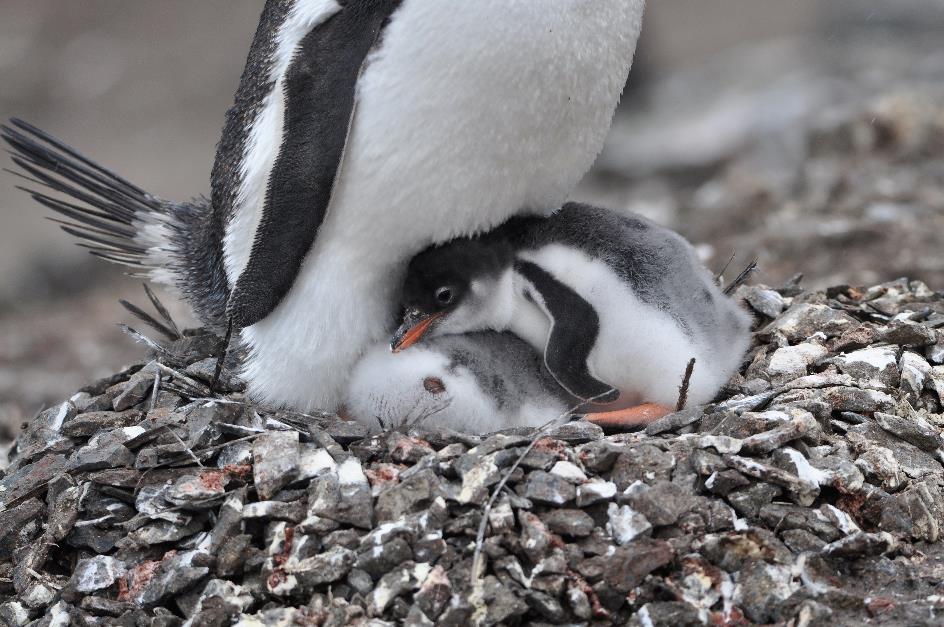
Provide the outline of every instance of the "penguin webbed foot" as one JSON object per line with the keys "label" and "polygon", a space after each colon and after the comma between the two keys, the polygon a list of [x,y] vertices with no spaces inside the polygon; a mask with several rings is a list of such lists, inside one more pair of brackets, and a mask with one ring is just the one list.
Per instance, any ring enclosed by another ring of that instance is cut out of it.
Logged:
{"label": "penguin webbed foot", "polygon": [[617,432],[628,431],[632,429],[645,426],[675,411],[675,409],[666,405],[651,403],[646,403],[620,410],[598,412],[589,412],[583,415],[584,419],[601,427],[607,432]]}

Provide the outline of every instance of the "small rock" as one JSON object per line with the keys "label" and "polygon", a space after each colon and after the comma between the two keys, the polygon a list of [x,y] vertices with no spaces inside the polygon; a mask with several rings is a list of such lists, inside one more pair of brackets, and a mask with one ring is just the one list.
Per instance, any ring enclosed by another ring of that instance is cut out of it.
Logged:
{"label": "small rock", "polygon": [[922,356],[910,351],[904,351],[899,362],[899,367],[901,374],[901,389],[905,394],[908,401],[912,406],[916,406],[930,374],[931,370],[931,366]]}
{"label": "small rock", "polygon": [[576,488],[573,483],[559,476],[540,471],[534,471],[528,477],[524,487],[523,496],[533,501],[550,505],[561,506],[576,499]]}
{"label": "small rock", "polygon": [[117,582],[119,578],[123,577],[128,569],[124,562],[108,556],[97,556],[81,560],[77,563],[69,585],[78,593],[93,593],[110,587]]}
{"label": "small rock", "polygon": [[780,607],[798,588],[788,567],[768,564],[758,559],[742,570],[735,596],[736,601],[749,619],[758,623],[771,623],[780,619]]}
{"label": "small rock", "polygon": [[643,515],[648,522],[655,526],[665,526],[675,524],[681,515],[694,507],[695,501],[694,497],[681,487],[671,482],[661,481],[650,486],[641,482],[635,483],[620,495],[620,499],[627,502],[633,509]]}
{"label": "small rock", "polygon": [[587,481],[588,479],[585,473],[578,466],[568,461],[557,461],[550,470],[550,474],[557,476],[577,485]]}
{"label": "small rock", "polygon": [[578,507],[583,508],[596,503],[613,499],[617,493],[617,488],[615,483],[597,478],[595,478],[587,482],[577,486],[577,492],[576,501]]}
{"label": "small rock", "polygon": [[808,368],[828,355],[827,349],[821,345],[809,343],[802,343],[798,345],[778,348],[772,356],[767,371],[771,377],[771,381],[776,384],[785,382],[807,374]]}
{"label": "small rock", "polygon": [[254,483],[260,499],[269,501],[274,494],[294,480],[297,475],[299,463],[298,441],[299,437],[297,431],[273,431],[265,433],[256,439],[253,444],[253,456],[254,464],[253,469]]}
{"label": "small rock", "polygon": [[549,437],[572,444],[581,444],[595,441],[602,440],[605,434],[601,427],[585,420],[575,420],[563,424],[549,432]]}
{"label": "small rock", "polygon": [[610,480],[614,482],[620,490],[624,490],[637,480],[649,483],[661,480],[669,480],[671,472],[675,465],[675,460],[673,456],[650,444],[643,444],[632,448],[618,456],[614,465]]}
{"label": "small rock", "polygon": [[825,305],[819,305],[802,303],[793,305],[782,315],[765,327],[761,333],[768,336],[775,332],[779,332],[792,343],[809,338],[816,333],[822,333],[828,337],[835,337],[840,335],[844,332],[858,326],[858,322],[846,313],[832,309]]}
{"label": "small rock", "polygon": [[136,374],[122,387],[121,392],[114,397],[112,404],[114,411],[120,412],[130,408],[142,402],[149,394],[154,385],[155,377],[155,370],[147,367]]}
{"label": "small rock", "polygon": [[671,562],[674,557],[674,552],[667,542],[645,538],[640,538],[632,542],[618,548],[611,555],[606,558],[607,568],[604,577],[605,584],[613,590],[622,594],[626,594],[638,586],[647,575]]}
{"label": "small rock", "polygon": [[384,489],[377,498],[376,513],[379,521],[389,521],[397,519],[406,514],[426,509],[432,501],[443,493],[439,477],[429,469],[412,476],[398,484]]}
{"label": "small rock", "polygon": [[787,306],[786,301],[782,295],[775,291],[757,286],[745,286],[738,290],[738,292],[754,310],[771,318],[775,318],[781,314]]}
{"label": "small rock", "polygon": [[639,537],[651,533],[652,525],[644,516],[627,505],[619,506],[612,502],[608,507],[608,517],[607,530],[616,543],[622,546],[628,544]]}
{"label": "small rock", "polygon": [[586,537],[590,535],[595,526],[594,520],[590,515],[579,509],[556,509],[541,515],[541,519],[552,532],[573,538]]}
{"label": "small rock", "polygon": [[17,549],[28,544],[39,531],[36,521],[45,511],[45,506],[42,501],[34,498],[28,500],[17,506],[0,513],[0,560],[9,560]]}
{"label": "small rock", "polygon": [[891,347],[869,347],[836,357],[835,361],[841,372],[848,374],[862,382],[883,388],[893,388],[899,386],[900,372],[898,368],[898,350]]}
{"label": "small rock", "polygon": [[819,552],[826,557],[846,557],[859,558],[868,556],[879,555],[892,552],[897,548],[897,543],[892,535],[888,532],[866,533],[860,531],[824,546]]}
{"label": "small rock", "polygon": [[933,453],[944,446],[941,430],[933,426],[926,420],[915,413],[907,417],[879,412],[875,412],[875,421],[885,430],[914,445],[923,450]]}

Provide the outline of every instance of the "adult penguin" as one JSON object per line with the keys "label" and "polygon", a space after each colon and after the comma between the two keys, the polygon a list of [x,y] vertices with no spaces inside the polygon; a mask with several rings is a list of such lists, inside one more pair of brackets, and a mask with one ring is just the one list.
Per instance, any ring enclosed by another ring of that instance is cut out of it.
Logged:
{"label": "adult penguin", "polygon": [[[72,189],[83,205],[69,205],[75,234],[90,231],[102,255],[142,265],[154,278],[179,287],[207,324],[234,329],[245,350],[241,373],[254,400],[301,410],[337,407],[354,364],[367,348],[385,338],[395,326],[397,293],[408,259],[429,245],[491,229],[517,213],[546,214],[558,209],[600,152],[630,67],[641,25],[643,0],[267,0],[234,104],[227,116],[213,172],[211,200],[177,204],[156,199],[25,124],[6,134],[30,168],[68,175],[70,164],[93,169],[92,182],[74,177],[56,189]],[[91,200],[95,212],[81,210]],[[114,217],[119,228],[107,228]]]}

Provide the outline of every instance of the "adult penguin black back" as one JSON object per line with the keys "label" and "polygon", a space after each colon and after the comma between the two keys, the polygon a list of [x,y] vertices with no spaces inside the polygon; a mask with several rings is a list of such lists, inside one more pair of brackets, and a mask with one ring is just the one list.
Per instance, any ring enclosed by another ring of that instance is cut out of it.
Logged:
{"label": "adult penguin black back", "polygon": [[[209,200],[179,206],[156,199],[93,166],[63,145],[39,142],[22,126],[7,133],[33,177],[81,200],[67,208],[110,258],[142,265],[154,278],[180,286],[206,322],[222,328],[232,321],[246,350],[241,374],[255,400],[302,409],[337,407],[354,364],[368,347],[384,338],[395,324],[396,289],[410,257],[429,245],[493,228],[517,213],[548,213],[559,207],[600,151],[628,72],[641,25],[644,0],[478,0],[471,2],[425,0],[268,0],[219,146]],[[79,175],[62,184],[61,175],[91,169],[95,176]]]}

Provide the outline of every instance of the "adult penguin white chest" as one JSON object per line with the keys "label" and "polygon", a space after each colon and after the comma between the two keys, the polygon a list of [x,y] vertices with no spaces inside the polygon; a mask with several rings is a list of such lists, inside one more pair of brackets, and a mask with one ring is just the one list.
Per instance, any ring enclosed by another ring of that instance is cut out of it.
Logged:
{"label": "adult penguin white chest", "polygon": [[381,0],[360,2],[333,0],[269,0],[219,150],[213,176],[212,211],[222,236],[222,261],[230,291],[228,313],[248,351],[242,374],[256,400],[303,409],[336,407],[353,366],[366,348],[387,336],[395,322],[396,291],[409,258],[428,245],[490,229],[516,213],[547,213],[557,209],[592,163],[601,148],[629,70],[641,24],[644,0]]}

